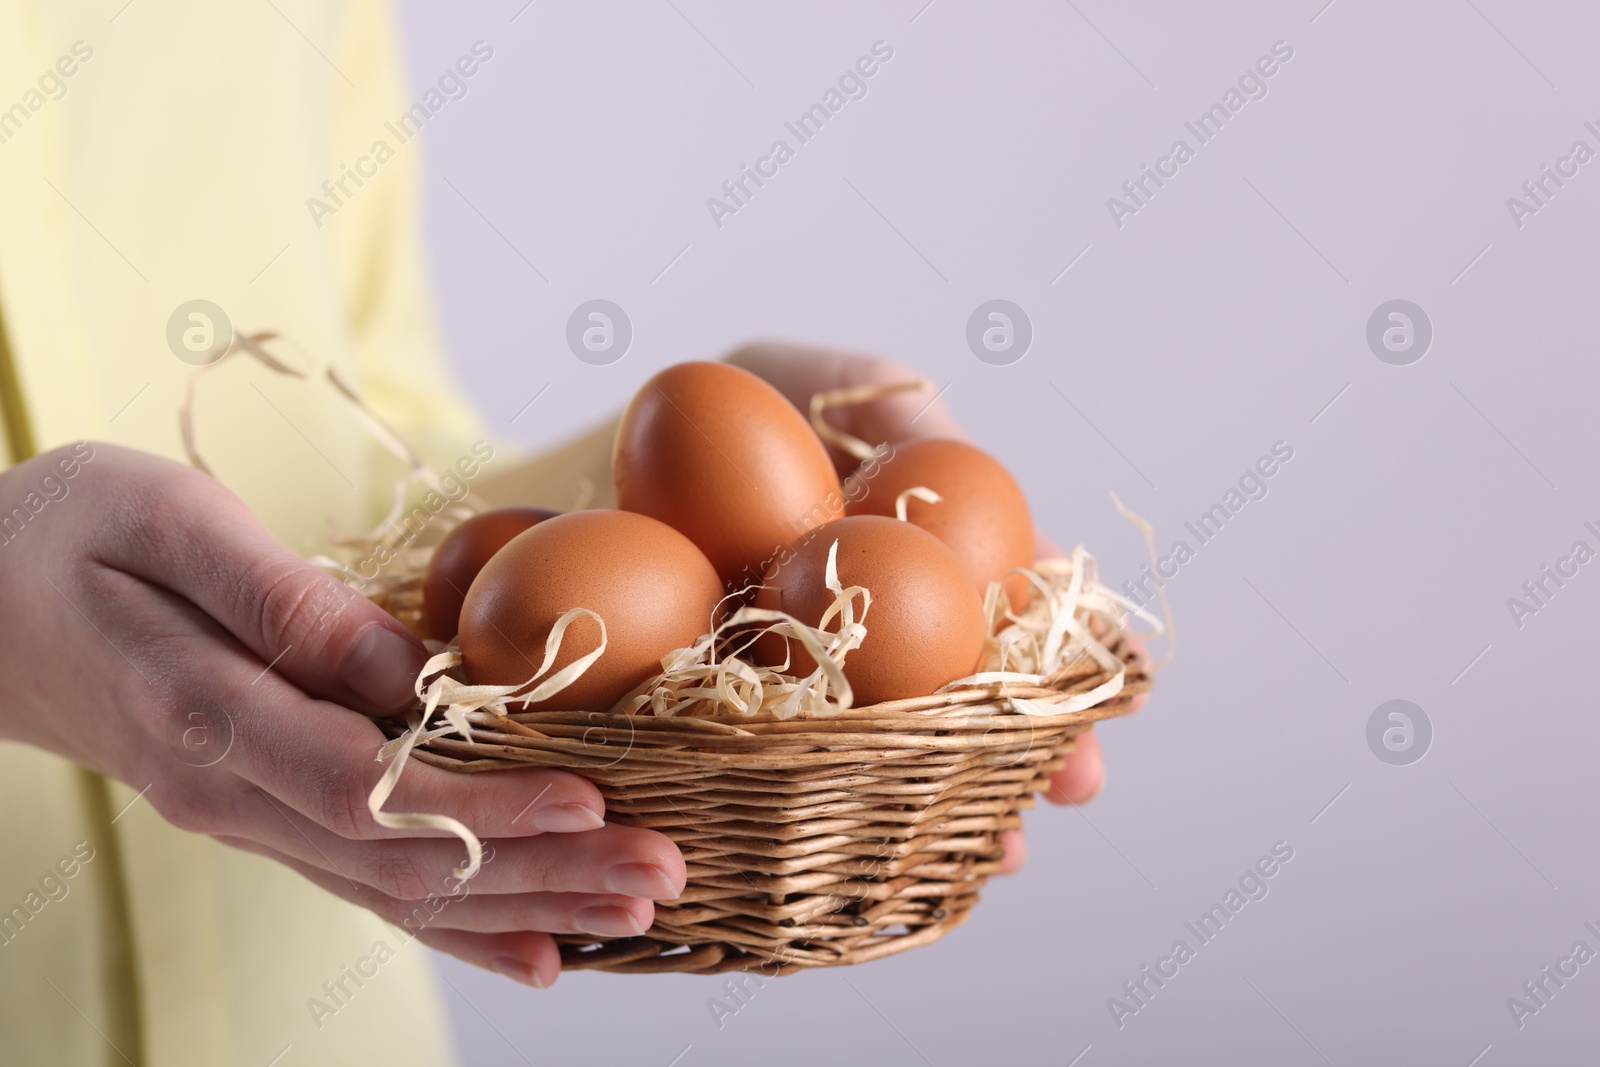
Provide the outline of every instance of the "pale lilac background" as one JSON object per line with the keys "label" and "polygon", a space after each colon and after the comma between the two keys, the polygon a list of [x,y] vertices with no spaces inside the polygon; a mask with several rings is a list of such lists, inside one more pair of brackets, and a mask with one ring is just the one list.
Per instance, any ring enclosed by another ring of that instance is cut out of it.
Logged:
{"label": "pale lilac background", "polygon": [[[969,923],[937,945],[876,964],[771,983],[719,1032],[706,1008],[721,979],[571,975],[542,995],[447,960],[440,964],[465,1060],[476,1064],[1043,1063],[1493,1064],[1574,1062],[1596,1039],[1600,965],[1587,968],[1519,1033],[1504,1002],[1580,937],[1600,911],[1592,644],[1600,565],[1589,566],[1518,632],[1504,602],[1600,517],[1593,449],[1595,245],[1600,163],[1591,164],[1519,231],[1504,202],[1600,118],[1595,12],[1574,3],[1309,1],[1300,3],[981,5],[954,0],[770,8],[699,0],[602,5],[514,0],[479,6],[404,4],[410,67],[417,93],[481,37],[496,56],[427,130],[429,235],[446,328],[462,376],[498,433],[540,445],[604,417],[664,363],[713,356],[754,335],[777,335],[898,355],[947,385],[950,405],[1023,482],[1048,534],[1090,546],[1118,580],[1142,562],[1140,541],[1109,504],[1109,489],[1154,522],[1163,547],[1280,438],[1296,457],[1170,585],[1181,649],[1144,714],[1103,727],[1109,785],[1092,808],[1032,813],[1028,871],[992,885]],[[719,232],[703,203],[880,38],[896,55],[829,127]],[[1278,839],[1296,848],[1265,900],[1251,904],[1119,1033],[1105,1004]],[[1296,52],[1255,100],[1120,232],[1104,202],[1280,38]],[[1033,317],[1034,349],[1014,367],[982,365],[963,342],[967,314],[993,296],[1016,301]],[[610,368],[581,364],[564,347],[567,314],[595,296],[621,303],[637,331],[632,351]],[[1436,326],[1432,351],[1410,368],[1383,365],[1364,344],[1368,313],[1397,296],[1419,302]],[[1422,705],[1437,735],[1421,763],[1391,768],[1366,748],[1367,716],[1396,696]]]}

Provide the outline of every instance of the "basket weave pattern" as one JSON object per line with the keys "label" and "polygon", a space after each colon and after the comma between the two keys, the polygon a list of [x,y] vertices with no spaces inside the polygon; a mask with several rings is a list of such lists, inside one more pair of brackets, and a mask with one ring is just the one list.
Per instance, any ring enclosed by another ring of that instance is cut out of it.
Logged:
{"label": "basket weave pattern", "polygon": [[1150,687],[1143,664],[1118,636],[1106,638],[1109,649],[1127,664],[1126,686],[1114,699],[1067,715],[1027,715],[1011,710],[1010,697],[1045,705],[1091,690],[1111,674],[1087,656],[1036,686],[991,684],[855,709],[836,716],[771,721],[544,711],[473,715],[473,741],[436,737],[412,756],[451,770],[477,772],[532,764],[570,769],[595,782],[614,822],[661,831],[679,846],[688,864],[688,886],[678,901],[657,903],[655,923],[646,936],[598,941],[592,937],[560,936],[564,968],[634,973],[757,970],[766,975],[862,962],[932,942],[965,919],[987,878],[1001,869],[1001,832],[1014,827],[1091,723],[1126,713],[1132,697]]}
{"label": "basket weave pattern", "polygon": [[[616,823],[659,830],[678,845],[687,861],[688,885],[678,901],[657,903],[653,927],[642,937],[605,940],[560,935],[564,968],[638,973],[758,970],[769,975],[870,960],[932,942],[966,918],[987,878],[1001,869],[1003,831],[1020,827],[1020,818],[1089,724],[1126,713],[1150,683],[1144,662],[1112,622],[1104,596],[1082,619],[1095,640],[1125,665],[1122,689],[1108,700],[1064,714],[1033,714],[1111,682],[1116,672],[1089,654],[1026,684],[991,683],[817,717],[783,719],[505,710],[502,704],[465,712],[471,740],[432,733],[409,756],[459,772],[479,772],[533,765],[571,769],[597,784]],[[334,538],[331,556],[315,560],[419,634],[423,577],[440,529],[415,546],[400,520],[417,485],[442,494],[444,486],[411,448],[374,416],[333,368],[302,369],[277,357],[271,349],[290,340],[266,331],[236,335],[224,357],[247,355],[280,375],[325,379],[377,441],[407,466],[389,517],[370,536]],[[929,382],[848,387],[812,397],[809,416],[818,436],[861,461],[877,456],[877,449],[828,425],[823,410],[930,386]],[[183,445],[193,466],[210,473],[196,446],[193,419],[196,382],[223,359],[194,370],[178,417]],[[381,721],[393,739],[409,730],[393,720]],[[382,796],[370,800],[379,821]],[[415,813],[389,819],[441,818]]]}

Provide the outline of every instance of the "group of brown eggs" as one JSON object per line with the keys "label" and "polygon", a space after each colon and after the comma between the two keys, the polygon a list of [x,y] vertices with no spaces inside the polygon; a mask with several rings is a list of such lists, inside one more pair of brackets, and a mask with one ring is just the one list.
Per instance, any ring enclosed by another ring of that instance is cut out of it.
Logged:
{"label": "group of brown eggs", "polygon": [[[476,684],[525,686],[543,664],[550,631],[571,608],[587,608],[605,621],[607,648],[570,686],[528,708],[604,711],[662,671],[662,657],[692,645],[731,609],[745,603],[786,613],[807,626],[818,626],[837,597],[825,584],[826,562],[835,543],[838,580],[871,592],[865,639],[845,657],[844,671],[857,706],[927,694],[976,670],[992,625],[984,600],[991,583],[999,582],[1015,611],[1027,603],[1028,582],[1012,571],[1033,561],[1034,533],[1027,501],[1014,479],[990,456],[966,442],[929,438],[886,447],[844,477],[805,417],[768,383],[744,370],[722,363],[688,362],[658,372],[634,397],[618,425],[612,468],[619,508],[560,512],[508,506],[479,513],[454,528],[433,552],[424,583],[424,633],[442,643],[457,638],[467,679]],[[740,653],[762,665],[805,677],[816,665],[797,639],[767,631]],[[595,620],[582,614],[570,623],[545,678],[598,647],[601,635]]]}

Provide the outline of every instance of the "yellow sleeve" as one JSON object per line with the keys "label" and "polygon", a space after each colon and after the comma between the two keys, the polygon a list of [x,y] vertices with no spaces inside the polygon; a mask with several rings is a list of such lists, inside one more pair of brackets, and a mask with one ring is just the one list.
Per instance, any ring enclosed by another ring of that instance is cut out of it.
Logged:
{"label": "yellow sleeve", "polygon": [[393,154],[384,161],[367,165],[377,173],[357,187],[322,228],[334,243],[334,257],[347,314],[360,393],[367,404],[438,470],[453,463],[483,431],[481,420],[452,377],[442,350],[422,251],[421,158],[425,138],[415,136],[402,144],[391,126],[413,105],[400,63],[400,40],[388,0],[356,0],[349,4],[334,62],[346,78],[333,78],[336,93],[330,130],[334,165],[354,167],[361,158],[379,156],[378,141]]}

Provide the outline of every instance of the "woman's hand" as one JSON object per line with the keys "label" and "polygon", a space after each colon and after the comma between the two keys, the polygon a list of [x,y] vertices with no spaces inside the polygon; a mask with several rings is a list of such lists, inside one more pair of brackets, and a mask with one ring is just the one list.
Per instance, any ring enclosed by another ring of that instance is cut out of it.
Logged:
{"label": "woman's hand", "polygon": [[0,711],[0,737],[36,745],[129,784],[172,824],[278,860],[326,889],[395,923],[427,915],[421,941],[539,987],[554,981],[561,965],[550,931],[615,936],[641,933],[653,920],[653,899],[674,899],[685,883],[685,865],[675,845],[655,831],[603,825],[604,804],[594,785],[571,773],[541,768],[465,776],[413,762],[387,807],[452,815],[493,844],[493,857],[474,881],[435,915],[418,901],[447,894],[465,850],[454,837],[384,830],[370,816],[366,798],[384,768],[374,758],[385,737],[372,719],[409,707],[425,650],[406,629],[351,589],[298,558],[265,531],[242,502],[212,478],[163,459],[113,446],[78,444],[37,457],[0,474],[0,668],[9,690]]}
{"label": "woman's hand", "polygon": [[[811,396],[817,392],[859,385],[913,381],[923,376],[909,367],[887,359],[779,342],[758,342],[742,347],[727,357],[727,361],[755,373],[775,386],[803,411],[807,410]],[[971,439],[940,399],[932,399],[924,392],[894,392],[873,402],[834,409],[827,419],[839,429],[870,443],[896,443],[925,438]],[[1066,765],[1052,777],[1046,798],[1057,804],[1083,804],[1095,798],[1104,783],[1104,769],[1099,741],[1091,731],[1079,736],[1076,750],[1066,757]],[[1026,858],[1026,845],[1019,832],[1005,834],[1007,872],[1018,870]],[[843,475],[853,469],[856,461],[837,449],[831,449],[837,467]],[[1040,558],[1062,554],[1048,539],[1039,533],[1037,553]],[[1145,656],[1143,645],[1133,638],[1135,653]],[[1144,694],[1134,697],[1135,710],[1144,702]]]}

